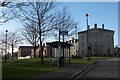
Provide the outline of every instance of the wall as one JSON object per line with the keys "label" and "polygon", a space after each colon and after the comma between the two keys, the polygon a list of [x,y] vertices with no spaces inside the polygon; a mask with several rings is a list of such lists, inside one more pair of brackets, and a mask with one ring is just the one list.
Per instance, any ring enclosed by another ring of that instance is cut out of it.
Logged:
{"label": "wall", "polygon": [[[109,31],[96,29],[92,29],[94,30],[89,30],[88,33],[88,41],[89,47],[91,43],[92,53],[90,54],[95,55],[106,56],[110,55],[114,55],[114,39],[113,41],[114,37],[114,32],[110,31],[112,32]],[[82,33],[80,33],[79,32],[78,37],[79,51],[81,55],[86,56],[87,56],[87,33],[85,32]]]}

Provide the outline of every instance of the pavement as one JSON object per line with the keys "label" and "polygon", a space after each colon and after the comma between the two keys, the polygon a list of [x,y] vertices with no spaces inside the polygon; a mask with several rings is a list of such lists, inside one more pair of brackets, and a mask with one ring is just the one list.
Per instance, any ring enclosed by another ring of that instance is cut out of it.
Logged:
{"label": "pavement", "polygon": [[42,80],[46,79],[45,80],[51,79],[52,80],[71,80],[79,74],[81,74],[81,73],[85,71],[83,70],[85,70],[90,66],[93,64],[75,64],[71,63],[73,64],[65,64],[64,67],[61,68],[52,72],[47,73],[36,77],[36,79]]}
{"label": "pavement", "polygon": [[0,63],[0,79],[2,79],[2,63]]}
{"label": "pavement", "polygon": [[74,77],[74,80],[78,80],[80,79],[83,80],[104,80],[102,79],[107,80],[120,80],[119,76],[120,78],[119,69],[120,68],[119,61],[120,59],[116,58],[111,58],[113,59],[102,59],[98,60],[96,65],[86,73],[83,75],[82,76],[78,75],[76,78],[76,79]]}
{"label": "pavement", "polygon": [[59,69],[52,72],[47,73],[39,76],[35,77],[35,79],[42,80],[99,80],[97,79],[102,80],[100,79],[108,80],[106,79],[114,80],[118,80],[118,75],[119,77],[118,73],[119,69],[118,71],[118,67],[120,67],[120,65],[118,65],[119,62],[117,58],[112,58],[114,59],[98,59],[96,63],[90,64],[67,64],[62,68]]}

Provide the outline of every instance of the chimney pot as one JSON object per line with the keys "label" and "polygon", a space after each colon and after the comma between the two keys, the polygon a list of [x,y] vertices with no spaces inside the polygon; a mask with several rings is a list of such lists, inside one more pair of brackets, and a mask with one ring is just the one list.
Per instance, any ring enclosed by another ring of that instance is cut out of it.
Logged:
{"label": "chimney pot", "polygon": [[74,37],[71,39],[74,40]]}
{"label": "chimney pot", "polygon": [[94,28],[97,28],[97,24],[94,24]]}
{"label": "chimney pot", "polygon": [[102,29],[104,29],[104,24],[102,24]]}

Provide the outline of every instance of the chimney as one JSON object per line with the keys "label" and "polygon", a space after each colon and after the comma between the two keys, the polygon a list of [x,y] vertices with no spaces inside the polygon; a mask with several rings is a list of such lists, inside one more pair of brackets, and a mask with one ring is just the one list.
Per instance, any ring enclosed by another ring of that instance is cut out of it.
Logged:
{"label": "chimney", "polygon": [[94,28],[97,28],[97,24],[94,24]]}
{"label": "chimney", "polygon": [[71,39],[74,40],[74,37]]}
{"label": "chimney", "polygon": [[73,36],[71,44],[72,43],[74,43],[74,38]]}
{"label": "chimney", "polygon": [[90,29],[90,25],[88,25],[88,31]]}
{"label": "chimney", "polygon": [[102,29],[104,29],[104,24],[102,24]]}

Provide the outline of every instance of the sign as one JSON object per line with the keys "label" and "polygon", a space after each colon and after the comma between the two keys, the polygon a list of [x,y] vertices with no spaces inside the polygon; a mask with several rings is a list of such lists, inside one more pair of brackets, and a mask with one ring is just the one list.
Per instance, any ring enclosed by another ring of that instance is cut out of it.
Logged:
{"label": "sign", "polygon": [[60,32],[60,35],[68,35],[68,31],[66,30],[60,30],[59,34]]}

